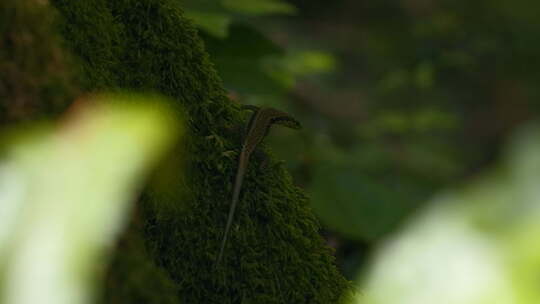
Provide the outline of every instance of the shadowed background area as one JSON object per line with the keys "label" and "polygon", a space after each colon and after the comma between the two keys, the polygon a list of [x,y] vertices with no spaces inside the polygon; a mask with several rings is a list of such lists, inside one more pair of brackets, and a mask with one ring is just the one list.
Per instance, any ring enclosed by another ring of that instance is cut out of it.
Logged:
{"label": "shadowed background area", "polygon": [[[439,190],[465,183],[499,158],[502,144],[517,126],[538,116],[540,109],[540,44],[535,37],[540,33],[539,4],[533,1],[450,1],[438,0],[368,1],[260,1],[260,5],[246,1],[202,1],[185,1],[187,9],[199,24],[212,59],[232,96],[244,103],[272,106],[290,111],[305,125],[302,135],[276,130],[269,140],[273,149],[294,174],[296,183],[308,190],[313,208],[324,225],[328,241],[334,246],[342,270],[350,279],[359,270],[371,248],[387,234],[400,229],[402,222]],[[214,23],[204,14],[222,18],[223,24]]]}

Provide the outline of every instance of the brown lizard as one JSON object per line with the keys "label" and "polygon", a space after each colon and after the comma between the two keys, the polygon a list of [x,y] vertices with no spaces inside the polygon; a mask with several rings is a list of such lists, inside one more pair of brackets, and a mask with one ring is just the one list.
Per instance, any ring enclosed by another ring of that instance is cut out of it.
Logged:
{"label": "brown lizard", "polygon": [[260,108],[255,106],[247,105],[241,108],[255,111],[248,124],[247,130],[247,134],[244,140],[239,158],[237,171],[233,190],[233,194],[231,204],[218,258],[215,265],[218,266],[222,258],[225,247],[237,204],[243,180],[251,153],[255,150],[256,146],[261,142],[268,133],[272,124],[280,124],[295,129],[301,129],[300,123],[286,113],[272,108]]}

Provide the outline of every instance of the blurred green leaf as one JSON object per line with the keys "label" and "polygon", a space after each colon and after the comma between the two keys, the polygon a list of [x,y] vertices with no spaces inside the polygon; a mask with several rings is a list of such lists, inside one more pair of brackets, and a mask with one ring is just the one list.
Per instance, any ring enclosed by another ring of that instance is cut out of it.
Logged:
{"label": "blurred green leaf", "polygon": [[456,130],[459,126],[459,122],[458,117],[454,114],[444,110],[431,107],[421,107],[417,109],[408,109],[407,111],[387,110],[374,115],[359,129],[363,136],[371,138],[379,137],[388,134],[400,135],[421,134],[428,134],[438,132],[451,131]]}
{"label": "blurred green leaf", "polygon": [[335,69],[336,65],[335,58],[329,53],[321,51],[311,50],[304,50],[300,51],[292,52],[284,59],[286,63],[287,69],[289,71],[294,75],[299,76],[329,72]]}
{"label": "blurred green leaf", "polygon": [[0,302],[12,304],[32,303],[59,304],[91,303],[96,280],[102,273],[106,264],[106,249],[110,249],[115,237],[123,226],[129,211],[129,202],[135,199],[145,173],[169,148],[179,134],[178,120],[159,98],[122,95],[111,95],[92,98],[91,103],[81,104],[57,127],[37,127],[33,132],[23,129],[3,142],[0,161],[0,280],[1,284]]}
{"label": "blurred green leaf", "polygon": [[195,24],[197,26],[206,33],[220,39],[227,37],[229,31],[229,27],[232,22],[233,17],[227,9],[223,7],[219,0],[184,0],[183,2],[184,12],[185,16],[192,20]]}
{"label": "blurred green leaf", "polygon": [[402,205],[396,205],[400,197],[399,193],[392,190],[382,184],[375,183],[350,164],[340,165],[325,165],[317,166],[309,190],[312,195],[312,205],[315,212],[327,227],[349,238],[369,240],[377,237],[391,229],[402,212]]}
{"label": "blurred green leaf", "polygon": [[229,25],[231,24],[231,17],[223,13],[198,11],[190,10],[185,11],[185,16],[193,20],[195,24],[199,26],[203,30],[212,35],[218,38],[223,38],[227,37],[229,29]]}
{"label": "blurred green leaf", "polygon": [[428,208],[419,213],[402,232],[396,235],[380,248],[369,273],[364,279],[365,295],[358,303],[388,304],[397,303],[426,304],[430,303],[453,304],[509,303],[531,304],[540,302],[540,292],[537,285],[540,272],[540,194],[540,125],[528,125],[520,131],[511,142],[503,165],[464,188],[439,194]]}
{"label": "blurred green leaf", "polygon": [[416,80],[416,85],[421,89],[425,89],[430,87],[434,85],[435,79],[435,72],[434,68],[432,64],[427,62],[425,62],[418,65],[415,72]]}
{"label": "blurred green leaf", "polygon": [[495,243],[473,227],[453,205],[452,198],[440,198],[427,214],[423,214],[396,239],[383,247],[377,256],[365,288],[365,293],[369,301],[362,300],[357,303],[388,304],[396,303],[425,304],[431,303],[454,304],[515,303],[507,274]]}
{"label": "blurred green leaf", "polygon": [[402,174],[386,174],[389,164],[383,162],[386,157],[381,155],[369,155],[377,150],[364,145],[360,151],[350,150],[346,152],[327,146],[319,146],[320,153],[316,162],[313,166],[312,180],[308,187],[308,191],[312,198],[312,206],[315,212],[326,227],[348,238],[357,240],[372,241],[393,230],[404,216],[417,206],[425,194],[419,190],[414,180]]}
{"label": "blurred green leaf", "polygon": [[294,6],[279,0],[184,0],[183,3],[185,15],[189,18],[201,29],[207,33],[217,38],[222,39],[227,37],[229,33],[229,28],[233,21],[242,21],[241,15],[251,15],[258,16],[272,14],[291,14],[295,12]]}
{"label": "blurred green leaf", "polygon": [[240,13],[251,15],[283,14],[292,14],[296,12],[295,7],[290,4],[280,0],[222,0],[223,6],[233,11]]}
{"label": "blurred green leaf", "polygon": [[334,57],[330,54],[325,52],[312,50],[305,50],[301,51],[292,51],[282,56],[278,56],[268,57],[265,61],[265,68],[267,72],[273,79],[281,84],[285,88],[292,89],[296,83],[298,78],[318,74],[327,73],[333,70],[336,65]]}
{"label": "blurred green leaf", "polygon": [[230,35],[225,39],[221,40],[210,37],[206,37],[206,46],[212,60],[215,64],[220,75],[224,80],[226,87],[230,89],[241,93],[266,94],[270,94],[284,91],[283,86],[269,76],[263,64],[263,59],[268,56],[281,54],[282,50],[275,44],[260,33],[250,27],[241,25],[234,24],[230,29]]}

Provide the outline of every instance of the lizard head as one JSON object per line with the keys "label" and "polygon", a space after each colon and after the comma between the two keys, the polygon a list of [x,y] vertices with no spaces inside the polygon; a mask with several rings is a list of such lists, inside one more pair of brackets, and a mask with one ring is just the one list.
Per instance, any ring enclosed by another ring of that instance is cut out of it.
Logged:
{"label": "lizard head", "polygon": [[272,119],[272,123],[281,125],[285,126],[289,128],[296,129],[301,129],[302,127],[300,123],[295,119],[289,116],[282,116]]}

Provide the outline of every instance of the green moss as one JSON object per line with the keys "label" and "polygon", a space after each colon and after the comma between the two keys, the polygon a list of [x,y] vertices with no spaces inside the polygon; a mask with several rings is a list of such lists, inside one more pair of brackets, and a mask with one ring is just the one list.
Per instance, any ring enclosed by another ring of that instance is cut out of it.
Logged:
{"label": "green moss", "polygon": [[106,279],[103,297],[104,301],[110,303],[150,303],[171,304],[178,303],[177,286],[164,269],[156,266],[153,258],[150,257],[145,247],[144,233],[141,230],[141,221],[134,221],[126,232],[119,241],[116,249],[116,253],[109,268],[109,272]]}
{"label": "green moss", "polygon": [[[77,57],[82,67],[82,84],[87,91],[124,89],[159,92],[176,100],[176,108],[185,110],[188,123],[188,139],[158,172],[154,180],[154,188],[146,192],[138,207],[142,229],[130,229],[126,234],[140,234],[141,238],[125,236],[125,244],[120,246],[109,272],[109,287],[105,294],[105,301],[117,303],[170,302],[171,297],[182,303],[336,303],[342,294],[349,290],[349,283],[337,272],[331,252],[318,234],[319,226],[309,208],[307,199],[302,191],[294,186],[288,173],[270,157],[270,164],[261,168],[262,159],[253,158],[247,173],[240,202],[222,264],[217,270],[214,266],[227,217],[236,165],[236,156],[226,152],[240,148],[241,133],[235,131],[246,122],[237,105],[227,99],[219,79],[192,24],[183,17],[178,0],[52,0],[62,15],[61,31],[68,46]],[[140,267],[146,269],[147,278],[135,269]]]}

